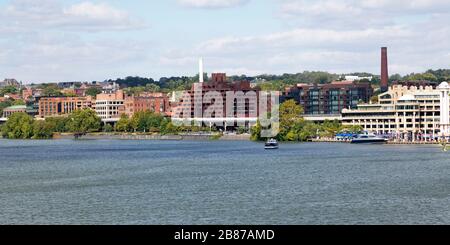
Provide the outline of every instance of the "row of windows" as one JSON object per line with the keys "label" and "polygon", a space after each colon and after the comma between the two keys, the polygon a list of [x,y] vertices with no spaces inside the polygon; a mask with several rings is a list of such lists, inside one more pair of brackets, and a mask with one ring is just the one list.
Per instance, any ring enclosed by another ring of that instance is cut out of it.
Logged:
{"label": "row of windows", "polygon": [[123,105],[124,103],[124,101],[100,101],[95,103],[97,104],[95,105]]}

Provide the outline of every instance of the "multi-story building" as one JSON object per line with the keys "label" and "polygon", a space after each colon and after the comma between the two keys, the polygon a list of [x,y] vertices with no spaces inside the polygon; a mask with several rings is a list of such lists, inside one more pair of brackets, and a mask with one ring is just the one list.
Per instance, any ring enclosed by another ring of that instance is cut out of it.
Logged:
{"label": "multi-story building", "polygon": [[[211,81],[195,83],[190,90],[186,92],[190,95],[186,98],[182,98],[176,102],[172,99],[173,114],[178,116],[182,120],[188,118],[195,121],[201,121],[204,125],[221,124],[225,127],[235,127],[239,124],[244,124],[248,127],[255,124],[259,115],[259,109],[258,105],[259,95],[259,89],[252,88],[249,81],[244,81],[228,82],[225,73],[213,73]],[[232,93],[238,97],[232,97],[233,101],[227,101],[227,93]],[[203,76],[200,76],[200,81],[203,81]],[[186,111],[190,115],[185,115]]]}
{"label": "multi-story building", "polygon": [[18,106],[14,106],[8,107],[4,109],[1,117],[4,118],[9,118],[12,114],[17,113],[18,113],[22,112],[27,113],[27,106],[25,105],[16,105]]}
{"label": "multi-story building", "polygon": [[117,91],[106,93],[98,94],[96,98],[95,106],[95,110],[97,114],[102,120],[104,122],[111,122],[109,123],[117,122],[120,118],[121,115],[125,113],[125,98],[123,90],[117,90]]}
{"label": "multi-story building", "polygon": [[359,103],[364,102],[368,103],[373,94],[373,89],[370,84],[366,82],[361,83],[348,81],[342,81],[340,82],[333,82],[329,84],[298,84],[293,87],[287,88],[283,95],[281,100],[282,102],[288,100],[293,99],[303,107],[306,115],[340,114],[343,109],[350,108],[356,109]]}
{"label": "multi-story building", "polygon": [[33,100],[33,94],[34,96],[33,89],[31,87],[27,87],[22,90],[22,99],[25,101],[29,101]]}
{"label": "multi-story building", "polygon": [[342,112],[342,121],[344,125],[359,125],[366,131],[399,139],[412,140],[428,140],[435,139],[440,136],[442,126],[440,121],[442,112],[441,103],[441,91],[432,86],[422,87],[394,85],[389,88],[388,92],[379,95],[379,103],[375,104],[360,104],[357,109],[344,109]]}
{"label": "multi-story building", "polygon": [[147,111],[151,111],[160,114],[165,115],[169,115],[170,109],[169,100],[167,96],[162,93],[143,93],[138,96],[129,96],[125,98],[125,114],[131,117],[137,112]]}
{"label": "multi-story building", "polygon": [[93,101],[91,97],[40,97],[39,100],[39,112],[38,116],[41,118],[60,116],[69,114],[77,110],[89,108],[92,108],[93,104]]}

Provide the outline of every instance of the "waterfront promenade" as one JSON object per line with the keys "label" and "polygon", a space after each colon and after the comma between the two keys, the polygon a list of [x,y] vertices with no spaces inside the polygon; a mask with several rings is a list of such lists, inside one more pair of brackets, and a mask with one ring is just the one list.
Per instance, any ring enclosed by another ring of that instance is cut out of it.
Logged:
{"label": "waterfront promenade", "polygon": [[[391,140],[386,143],[389,145],[441,145],[439,142],[435,141],[401,141]],[[319,143],[347,143],[347,144],[351,143],[351,142],[347,140],[327,139],[314,139],[310,142]]]}
{"label": "waterfront promenade", "polygon": [[[228,134],[220,135],[212,133],[190,133],[175,135],[142,134],[136,133],[91,133],[82,137],[82,139],[87,140],[189,140],[197,141],[195,140],[205,141],[214,140],[235,141],[251,141],[249,134]],[[437,141],[407,141],[391,140],[386,143],[389,145],[442,145]],[[312,139],[307,142],[314,143],[340,143],[348,144],[352,143],[348,140],[340,140],[332,138],[323,138],[319,139]],[[57,140],[72,139],[74,138],[74,134],[68,133],[62,134],[55,134],[53,139]]]}

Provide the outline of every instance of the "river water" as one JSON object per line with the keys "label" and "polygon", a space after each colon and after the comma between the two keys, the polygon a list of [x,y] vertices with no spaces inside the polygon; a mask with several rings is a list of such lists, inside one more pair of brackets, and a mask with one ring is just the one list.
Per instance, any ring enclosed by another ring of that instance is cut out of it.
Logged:
{"label": "river water", "polygon": [[270,224],[450,224],[450,155],[433,146],[358,145],[317,143],[299,144],[282,144],[280,150],[266,152],[261,143],[241,141],[136,141],[106,140],[79,141],[65,140],[43,141],[18,141],[0,140],[0,224]]}

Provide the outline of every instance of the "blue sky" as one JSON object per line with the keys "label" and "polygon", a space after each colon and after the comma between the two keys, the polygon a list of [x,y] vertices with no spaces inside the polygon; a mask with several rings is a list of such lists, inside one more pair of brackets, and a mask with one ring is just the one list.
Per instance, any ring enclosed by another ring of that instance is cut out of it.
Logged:
{"label": "blue sky", "polygon": [[379,74],[380,46],[389,46],[390,72],[404,74],[412,72],[422,72],[430,68],[450,68],[450,1],[444,0],[236,0],[111,0],[107,1],[85,0],[0,0],[0,77],[16,78],[25,82],[86,81],[132,76],[143,76],[158,79],[163,76],[194,75],[197,71],[197,59],[204,56],[206,72],[226,72],[233,75],[248,74],[246,75],[294,73],[306,70],[320,70],[341,73],[366,71]]}

